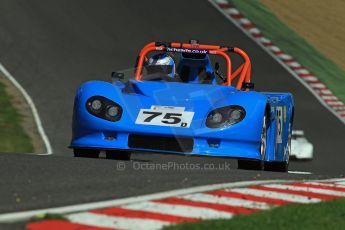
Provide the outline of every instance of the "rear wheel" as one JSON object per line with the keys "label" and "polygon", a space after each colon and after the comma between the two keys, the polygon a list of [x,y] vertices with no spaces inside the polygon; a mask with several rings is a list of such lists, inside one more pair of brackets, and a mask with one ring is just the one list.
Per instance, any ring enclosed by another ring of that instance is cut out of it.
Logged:
{"label": "rear wheel", "polygon": [[242,159],[238,160],[238,167],[239,169],[256,170],[263,170],[264,166],[264,162],[266,153],[267,141],[267,127],[268,123],[266,113],[263,120],[263,125],[261,135],[260,154],[260,160],[246,160]]}
{"label": "rear wheel", "polygon": [[242,160],[238,160],[238,169],[253,170],[262,170],[263,166],[262,167],[262,162],[257,160],[248,160],[240,159]]}
{"label": "rear wheel", "polygon": [[126,161],[130,160],[131,154],[131,152],[127,151],[108,150],[107,152],[106,150],[106,157],[107,159],[120,160],[128,160]]}
{"label": "rear wheel", "polygon": [[285,161],[279,162],[266,162],[265,165],[265,170],[270,171],[283,172],[287,172],[288,170],[290,154],[291,154],[291,129],[289,135],[287,142],[286,158]]}
{"label": "rear wheel", "polygon": [[74,157],[78,157],[91,158],[98,158],[99,156],[100,151],[96,149],[75,149],[73,150],[74,152]]}
{"label": "rear wheel", "polygon": [[288,162],[284,162],[286,161],[282,162],[266,162],[265,165],[265,170],[268,171],[283,172],[287,172],[288,170]]}

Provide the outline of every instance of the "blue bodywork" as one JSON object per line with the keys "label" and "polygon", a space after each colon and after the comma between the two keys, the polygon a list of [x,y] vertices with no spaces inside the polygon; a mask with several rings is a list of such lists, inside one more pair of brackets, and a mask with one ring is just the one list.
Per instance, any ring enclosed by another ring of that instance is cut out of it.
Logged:
{"label": "blue bodywork", "polygon": [[[188,66],[188,82],[135,81],[131,80],[125,83],[118,81],[112,83],[101,81],[89,81],[80,86],[75,97],[73,120],[73,136],[70,147],[75,149],[90,148],[102,150],[127,150],[182,154],[199,155],[253,159],[260,160],[261,133],[265,113],[268,118],[267,148],[265,157],[265,161],[285,161],[289,137],[292,127],[294,105],[292,95],[288,93],[266,93],[251,91],[240,91],[233,87],[216,85],[214,74],[207,55],[204,60],[181,60],[177,70],[180,75],[184,64]],[[184,107],[186,111],[195,112],[189,128],[149,125],[136,124],[136,120],[141,109],[150,109],[153,106],[163,106]],[[191,151],[186,152],[157,149],[137,148],[129,148],[128,137],[134,134],[148,136],[175,137],[189,138],[193,140],[193,146]],[[206,118],[213,109],[224,107],[230,105],[239,105],[244,108],[246,115],[242,121],[224,128],[207,128],[206,123]],[[86,103],[92,96],[102,96],[120,105],[123,111],[120,120],[113,122],[95,116],[87,110]],[[199,84],[197,75],[200,68],[204,68],[212,79],[210,84]]]}

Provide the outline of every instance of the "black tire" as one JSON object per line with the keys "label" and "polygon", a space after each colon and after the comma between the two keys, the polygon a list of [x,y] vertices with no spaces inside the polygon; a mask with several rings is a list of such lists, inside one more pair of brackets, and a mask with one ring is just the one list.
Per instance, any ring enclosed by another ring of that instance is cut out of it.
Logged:
{"label": "black tire", "polygon": [[131,156],[131,152],[127,151],[119,151],[113,150],[110,150],[106,151],[106,157],[107,159],[118,160],[122,160],[129,161]]}
{"label": "black tire", "polygon": [[278,162],[265,162],[264,169],[267,171],[284,172],[288,172],[289,160],[290,160],[291,148],[291,135],[292,130],[291,129],[289,135],[288,140],[287,153],[287,157],[286,161]]}
{"label": "black tire", "polygon": [[238,169],[253,170],[262,170],[263,168],[263,161],[246,160],[241,159],[239,160],[238,161]]}
{"label": "black tire", "polygon": [[288,171],[288,167],[289,163],[285,161],[281,162],[265,162],[265,171],[283,172],[287,172]]}
{"label": "black tire", "polygon": [[75,149],[73,150],[74,152],[74,157],[93,158],[99,158],[100,151],[96,149]]}
{"label": "black tire", "polygon": [[267,133],[268,121],[268,117],[267,112],[266,112],[263,119],[263,123],[261,136],[261,140],[260,151],[261,159],[259,160],[251,160],[239,159],[238,162],[238,167],[239,169],[254,170],[263,170],[264,168],[264,162],[266,153],[267,139]]}

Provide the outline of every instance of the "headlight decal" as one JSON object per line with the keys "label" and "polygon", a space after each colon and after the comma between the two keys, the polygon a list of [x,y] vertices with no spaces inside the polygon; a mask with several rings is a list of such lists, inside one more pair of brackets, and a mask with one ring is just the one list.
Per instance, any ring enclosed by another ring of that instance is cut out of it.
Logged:
{"label": "headlight decal", "polygon": [[102,96],[93,96],[88,99],[86,103],[86,108],[89,113],[95,116],[106,120],[115,122],[116,121],[120,120],[120,119],[122,115],[122,107],[118,104]]}
{"label": "headlight decal", "polygon": [[232,105],[212,110],[208,115],[206,121],[206,126],[210,128],[223,128],[237,123],[243,120],[246,114],[246,113],[243,107],[236,105]]}

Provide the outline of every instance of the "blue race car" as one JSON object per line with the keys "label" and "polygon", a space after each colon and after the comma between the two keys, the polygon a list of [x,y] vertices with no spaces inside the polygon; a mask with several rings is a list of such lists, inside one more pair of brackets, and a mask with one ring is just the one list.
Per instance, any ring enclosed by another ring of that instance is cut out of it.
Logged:
{"label": "blue race car", "polygon": [[[239,168],[243,169],[287,171],[291,149],[291,137],[294,112],[293,96],[289,93],[257,92],[253,91],[254,84],[250,82],[251,70],[251,61],[244,51],[236,47],[226,47],[215,45],[203,45],[194,40],[188,43],[151,42],[140,51],[135,70],[113,73],[113,82],[97,81],[89,81],[80,86],[75,96],[73,120],[73,135],[70,147],[73,148],[75,157],[98,157],[101,151],[106,151],[106,158],[129,160],[132,151],[151,152],[237,158]],[[242,56],[243,63],[233,72],[230,52]],[[220,71],[220,65],[217,61],[213,67],[211,60],[221,58],[227,70],[224,77]],[[176,67],[174,59],[178,59]],[[128,71],[132,78],[128,79]]]}

